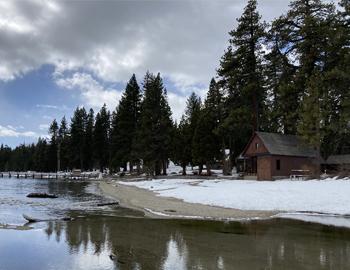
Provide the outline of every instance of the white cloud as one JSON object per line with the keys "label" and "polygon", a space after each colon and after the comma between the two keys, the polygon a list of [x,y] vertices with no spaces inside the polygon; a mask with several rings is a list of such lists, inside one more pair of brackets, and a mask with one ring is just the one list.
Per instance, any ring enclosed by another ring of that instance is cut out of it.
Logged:
{"label": "white cloud", "polygon": [[11,126],[6,126],[8,127],[2,126],[0,124],[0,137],[30,137],[35,138],[41,136],[35,132],[31,131],[19,131],[15,128]]}
{"label": "white cloud", "polygon": [[84,103],[85,104],[94,108],[100,108],[105,103],[110,109],[114,109],[118,103],[121,96],[121,92],[114,89],[106,88],[89,74],[80,72],[77,72],[72,75],[73,76],[67,77],[56,78],[56,83],[60,86],[67,89],[72,89],[79,90]]}
{"label": "white cloud", "polygon": [[50,125],[48,124],[40,124],[39,127],[40,130],[47,132],[49,128]]}
{"label": "white cloud", "polygon": [[170,92],[168,92],[168,101],[170,106],[172,110],[173,115],[173,119],[178,121],[180,120],[182,115],[184,112],[186,106],[186,102],[187,98],[183,96],[180,96]]}
{"label": "white cloud", "polygon": [[43,115],[42,118],[46,120],[53,120],[54,118],[54,117],[46,115]]}
{"label": "white cloud", "polygon": [[65,105],[57,106],[58,105],[42,104],[36,104],[36,107],[39,108],[46,109],[50,109],[62,111],[66,111],[70,109]]}

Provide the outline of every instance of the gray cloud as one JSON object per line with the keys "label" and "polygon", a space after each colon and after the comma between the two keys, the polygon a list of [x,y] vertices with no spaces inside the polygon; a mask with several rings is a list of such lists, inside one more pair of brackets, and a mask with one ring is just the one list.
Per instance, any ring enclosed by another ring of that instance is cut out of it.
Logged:
{"label": "gray cloud", "polygon": [[[202,89],[207,86],[217,67],[221,56],[228,44],[228,33],[236,23],[236,18],[241,15],[246,1],[210,0],[168,1],[61,1],[52,0],[0,1],[0,80],[11,80],[45,64],[53,64],[56,68],[54,79],[59,82],[72,82],[72,78],[65,78],[66,71],[79,72],[85,79],[91,73],[99,79],[109,82],[124,82],[135,72],[140,79],[146,71],[159,72],[175,87],[168,91],[176,90],[177,95],[184,96],[194,89]],[[266,21],[279,15],[287,8],[288,0],[260,0],[259,9]],[[89,95],[98,92],[104,94],[101,101],[114,95],[111,91],[95,87],[81,92],[82,100],[92,101]],[[175,104],[177,113],[182,110],[178,101],[170,100],[170,104]],[[175,94],[169,98],[176,98]]]}
{"label": "gray cloud", "polygon": [[[179,85],[186,85],[196,83],[206,83],[214,74],[219,58],[227,45],[228,31],[233,27],[245,4],[245,1],[59,1],[44,1],[3,1],[0,5],[0,53],[3,67],[0,71],[0,79],[11,79],[18,75],[47,63],[54,64],[61,71],[83,67],[88,69],[101,78],[110,81],[125,81],[133,71],[142,74],[147,70],[160,71]],[[265,0],[260,3],[260,9],[266,20],[278,15],[287,7],[287,1]]]}

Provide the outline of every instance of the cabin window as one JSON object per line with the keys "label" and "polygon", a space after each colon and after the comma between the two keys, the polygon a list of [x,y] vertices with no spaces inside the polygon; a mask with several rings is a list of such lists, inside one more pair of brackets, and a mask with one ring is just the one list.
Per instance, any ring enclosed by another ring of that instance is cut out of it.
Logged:
{"label": "cabin window", "polygon": [[255,143],[255,148],[258,149],[259,147],[259,143]]}
{"label": "cabin window", "polygon": [[280,167],[281,163],[280,165],[280,160],[276,160],[276,170],[280,170]]}

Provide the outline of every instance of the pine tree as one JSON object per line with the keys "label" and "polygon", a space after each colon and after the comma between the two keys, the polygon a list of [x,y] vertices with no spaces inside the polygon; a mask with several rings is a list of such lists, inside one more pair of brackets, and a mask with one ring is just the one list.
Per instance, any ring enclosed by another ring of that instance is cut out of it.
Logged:
{"label": "pine tree", "polygon": [[263,87],[263,78],[261,60],[263,54],[261,45],[265,36],[265,25],[259,21],[262,19],[257,10],[257,5],[256,0],[249,0],[241,17],[237,20],[238,24],[237,28],[229,33],[231,37],[230,41],[230,45],[221,60],[220,67],[217,72],[220,78],[220,83],[227,92],[231,101],[233,106],[237,104],[247,106],[251,113],[252,130],[258,130],[261,124],[259,121],[264,103],[265,94]]}
{"label": "pine tree", "polygon": [[90,170],[92,170],[94,166],[93,150],[94,140],[93,136],[94,132],[94,122],[95,122],[93,109],[90,109],[88,114],[87,117],[84,142],[85,143],[84,150],[85,164],[84,162],[85,169]]}
{"label": "pine tree", "polygon": [[196,164],[193,158],[193,152],[192,154],[193,144],[193,140],[196,128],[200,118],[201,112],[202,103],[200,97],[198,96],[194,93],[193,92],[187,100],[185,112],[185,122],[184,124],[188,125],[188,140],[190,141],[186,142],[189,144],[191,153],[190,152],[191,158],[190,163],[192,167],[196,165]]}
{"label": "pine tree", "polygon": [[177,164],[181,164],[183,175],[186,175],[186,166],[190,164],[192,167],[196,165],[193,156],[192,152],[193,148],[193,140],[195,132],[196,127],[200,117],[201,109],[201,99],[194,93],[192,93],[187,100],[185,112],[181,119],[179,124],[175,123],[174,127],[174,131],[172,145],[172,153],[171,160]]}
{"label": "pine tree", "polygon": [[278,44],[279,36],[272,30],[270,30],[268,37],[270,45],[270,51],[266,56],[264,69],[266,78],[267,97],[267,109],[266,114],[268,121],[267,130],[273,132],[281,132],[287,134],[295,134],[296,124],[298,117],[298,113],[296,109],[298,108],[298,92],[295,88],[294,81],[296,69],[289,61],[288,57],[284,55],[279,51]]}
{"label": "pine tree", "polygon": [[217,160],[222,159],[223,155],[221,151],[224,148],[223,137],[219,136],[218,128],[221,126],[223,110],[222,94],[214,79],[212,79],[209,88],[206,99],[204,103],[204,107],[202,111],[198,122],[196,128],[193,138],[193,158],[199,165],[206,164],[207,170],[207,174],[211,176],[211,168],[213,163]]}
{"label": "pine tree", "polygon": [[84,152],[85,142],[85,138],[86,124],[87,116],[85,108],[77,108],[75,111],[73,116],[71,120],[70,129],[70,156],[72,168],[77,168],[84,169],[84,163],[85,159]]}
{"label": "pine tree", "polygon": [[336,148],[336,153],[342,154],[346,154],[350,153],[350,84],[350,17],[350,2],[347,0],[341,0],[340,5],[342,9],[339,13],[340,17],[338,27],[338,36],[340,36],[342,40],[341,52],[339,56],[340,61],[338,62],[337,67],[332,74],[335,74],[333,82],[337,82],[334,86],[339,92],[341,97],[338,102],[340,124],[338,126],[339,131],[338,136],[340,139],[338,144]]}
{"label": "pine tree", "polygon": [[215,126],[216,125],[215,120],[214,114],[210,112],[206,107],[201,111],[201,115],[196,128],[193,140],[193,147],[192,152],[194,161],[198,164],[200,169],[199,171],[200,175],[202,170],[202,165],[206,164],[207,171],[207,175],[211,175],[211,168],[213,163],[217,157],[222,156],[218,153],[218,149],[217,145],[219,140],[214,132]]}
{"label": "pine tree", "polygon": [[110,157],[109,153],[110,153],[109,149],[110,121],[110,113],[107,109],[105,103],[101,109],[96,116],[94,132],[94,149],[95,159],[98,166],[101,172],[108,166]]}
{"label": "pine tree", "polygon": [[61,121],[60,126],[58,132],[58,170],[65,170],[69,169],[70,165],[70,144],[69,131],[67,126],[67,122],[65,116],[61,119]]}
{"label": "pine tree", "polygon": [[179,164],[182,168],[182,175],[186,175],[186,166],[192,162],[192,141],[193,137],[191,135],[190,124],[183,115],[180,122],[178,126],[176,122],[174,125],[174,133],[172,136],[172,152],[171,159],[175,164]]}
{"label": "pine tree", "polygon": [[280,112],[282,129],[286,133],[295,133],[298,121],[300,117],[299,106],[303,98],[304,90],[306,89],[309,78],[323,66],[322,60],[325,49],[324,45],[327,37],[329,26],[334,18],[334,6],[331,4],[326,4],[319,0],[293,0],[290,5],[290,9],[286,14],[281,16],[272,23],[272,27],[270,33],[272,37],[273,49],[274,57],[271,53],[270,56],[276,60],[276,57],[280,58],[283,62],[282,70],[284,77],[279,78],[278,86],[275,89],[275,93],[280,100],[275,99],[275,106],[279,108]]}
{"label": "pine tree", "polygon": [[141,95],[139,86],[137,82],[135,74],[134,73],[127,85],[124,93],[114,114],[113,112],[111,138],[112,155],[111,157],[113,162],[116,167],[125,166],[129,161],[130,167],[130,172],[132,172],[133,164],[139,162],[137,156],[135,156],[134,152],[136,136],[136,132],[139,124],[141,100]]}
{"label": "pine tree", "polygon": [[307,90],[306,94],[303,99],[301,114],[301,120],[298,126],[298,131],[305,140],[305,141],[319,150],[322,138],[322,134],[321,133],[323,124],[321,115],[322,99],[322,78],[320,74],[314,74],[310,79],[307,84]]}
{"label": "pine tree", "polygon": [[45,139],[39,138],[37,143],[36,146],[34,156],[34,167],[35,171],[42,172],[47,172],[48,170],[48,145]]}
{"label": "pine tree", "polygon": [[349,65],[347,59],[349,43],[346,32],[348,28],[341,18],[341,14],[335,12],[334,4],[327,4],[317,0],[297,0],[292,2],[288,12],[273,22],[272,27],[274,48],[278,57],[284,60],[285,67],[291,67],[294,75],[287,77],[287,81],[279,78],[276,89],[277,99],[273,102],[286,113],[280,115],[279,121],[288,124],[284,126],[284,131],[294,133],[298,126],[298,133],[310,144],[317,148],[325,158],[339,151],[339,146],[344,144],[341,139],[346,137],[346,128],[348,121],[346,116],[349,87],[349,80],[345,71]]}
{"label": "pine tree", "polygon": [[164,88],[162,80],[159,73],[156,77],[152,73],[147,73],[144,79],[143,87],[144,95],[144,99],[141,106],[140,128],[138,132],[137,139],[138,143],[136,148],[143,160],[144,168],[151,174],[159,175],[163,170],[163,174],[166,174],[166,169],[171,150],[171,137],[173,125],[171,117],[171,113],[170,106],[168,105],[166,89]]}
{"label": "pine tree", "polygon": [[[225,135],[225,143],[230,149],[232,159],[240,154],[253,131],[263,129],[266,125],[265,115],[266,95],[262,61],[264,54],[262,47],[265,37],[265,24],[261,22],[261,17],[257,10],[257,4],[255,0],[250,0],[244,10],[243,14],[238,20],[238,26],[230,32],[230,45],[221,59],[218,71],[219,80],[218,85],[223,89],[225,98],[224,103],[224,116],[218,132]],[[232,123],[238,121],[233,125],[241,127],[236,130],[231,130],[227,123]],[[242,141],[242,134],[244,134],[244,138]],[[242,113],[247,114],[242,117]]]}
{"label": "pine tree", "polygon": [[207,94],[207,97],[204,104],[205,108],[206,108],[212,113],[215,120],[216,129],[219,126],[222,121],[223,115],[223,95],[220,90],[214,78],[212,78],[210,82],[209,90]]}
{"label": "pine tree", "polygon": [[111,124],[110,145],[110,151],[111,155],[110,164],[110,168],[114,171],[115,171],[119,172],[121,167],[124,167],[123,171],[126,171],[126,167],[125,160],[123,163],[123,158],[120,154],[119,150],[121,142],[121,138],[120,134],[119,123],[118,106],[117,106],[111,117]]}
{"label": "pine tree", "polygon": [[50,171],[56,171],[59,169],[58,166],[57,162],[58,158],[58,134],[59,128],[56,119],[54,119],[49,128],[49,135],[51,136],[50,141],[48,153],[48,159],[49,167]]}

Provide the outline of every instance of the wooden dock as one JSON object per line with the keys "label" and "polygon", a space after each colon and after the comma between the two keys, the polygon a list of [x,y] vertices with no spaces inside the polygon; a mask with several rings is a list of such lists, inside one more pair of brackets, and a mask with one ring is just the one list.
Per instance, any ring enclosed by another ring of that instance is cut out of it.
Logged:
{"label": "wooden dock", "polygon": [[6,178],[4,177],[11,178],[23,178],[28,179],[26,178],[37,179],[66,179],[79,180],[96,179],[98,178],[98,174],[86,173],[76,174],[68,172],[69,173],[48,173],[28,172],[0,172],[0,178]]}

